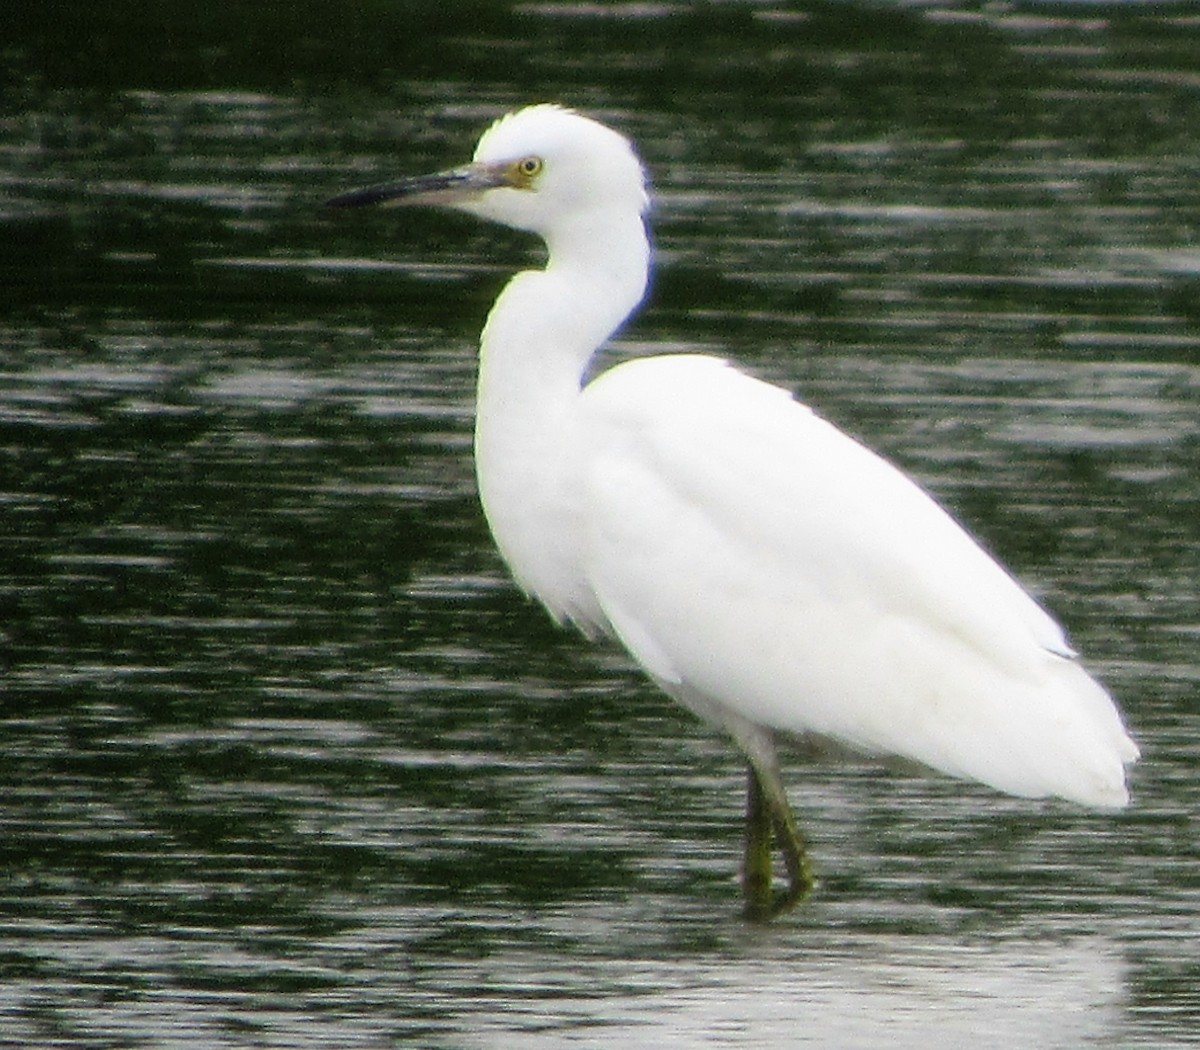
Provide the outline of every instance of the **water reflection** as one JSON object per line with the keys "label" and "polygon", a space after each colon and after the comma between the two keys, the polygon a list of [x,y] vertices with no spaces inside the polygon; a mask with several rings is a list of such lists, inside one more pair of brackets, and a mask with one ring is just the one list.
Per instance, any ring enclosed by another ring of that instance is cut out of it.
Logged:
{"label": "water reflection", "polygon": [[[915,949],[911,940],[883,936],[853,937],[838,945],[810,944],[808,957],[757,943],[753,951],[729,952],[719,965],[680,964],[652,969],[595,963],[596,973],[522,975],[521,959],[501,959],[502,972],[517,973],[523,999],[538,1003],[516,1019],[516,1031],[527,1046],[610,1045],[614,1039],[633,1047],[691,1047],[716,1039],[729,1046],[833,1044],[841,1046],[952,1046],[972,1042],[985,1030],[1004,1033],[1002,1038],[1040,1047],[1077,1047],[1111,1035],[1121,1015],[1124,973],[1120,958],[1110,943],[1092,940],[1049,946],[1026,942],[972,946],[932,939]],[[481,1046],[504,1046],[513,1033],[511,1016],[504,1030],[489,1032],[488,1014],[513,997],[512,990],[498,989],[495,1003],[480,1003]],[[596,1002],[588,993],[597,983],[624,991]]]}
{"label": "water reflection", "polygon": [[[612,19],[599,4],[486,5],[432,10],[350,5],[340,32],[313,35],[328,13],[300,2],[304,33],[239,13],[245,34],[143,21],[98,4],[95,52],[55,43],[55,27],[21,16],[3,60],[17,86],[0,109],[0,264],[7,300],[0,317],[0,812],[3,1038],[24,1045],[724,1045],[939,1046],[983,1038],[1029,1046],[1189,1045],[1197,1024],[1196,564],[1198,369],[1196,325],[1194,19],[1116,9],[1042,12],[675,3],[635,5]],[[469,454],[474,335],[505,273],[538,255],[524,240],[441,216],[330,222],[317,205],[333,189],[454,161],[497,110],[530,100],[531,86],[616,121],[637,137],[653,170],[660,269],[649,310],[622,337],[620,352],[713,349],[791,388],[926,480],[1047,598],[1129,711],[1145,750],[1131,811],[1116,818],[1009,800],[937,778],[796,758],[790,780],[826,882],[813,906],[770,930],[744,926],[735,915],[741,773],[729,749],[653,692],[620,658],[556,632],[507,585],[477,512]]]}

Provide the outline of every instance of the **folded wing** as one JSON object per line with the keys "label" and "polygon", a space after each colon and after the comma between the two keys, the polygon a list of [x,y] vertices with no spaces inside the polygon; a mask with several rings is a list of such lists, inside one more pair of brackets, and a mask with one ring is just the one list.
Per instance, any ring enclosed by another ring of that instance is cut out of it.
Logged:
{"label": "folded wing", "polygon": [[1022,796],[1056,795],[1092,806],[1121,806],[1127,801],[1124,766],[1138,755],[1108,694],[1077,664],[1059,626],[936,502],[906,476],[776,388],[746,376],[713,358],[677,355],[624,363],[588,385],[583,396],[586,573],[613,630],[649,672],[676,695],[689,693],[769,729],[825,736],[869,752],[894,754]]}

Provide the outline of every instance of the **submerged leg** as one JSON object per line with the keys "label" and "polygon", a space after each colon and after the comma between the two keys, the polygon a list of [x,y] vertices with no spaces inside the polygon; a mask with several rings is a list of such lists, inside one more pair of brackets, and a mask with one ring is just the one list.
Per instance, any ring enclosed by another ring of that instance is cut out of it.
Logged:
{"label": "submerged leg", "polygon": [[[811,892],[816,882],[807,854],[807,848],[789,805],[772,746],[768,751],[757,747],[749,756],[751,762],[748,775],[747,818],[743,878],[746,916],[753,919],[767,920],[794,906]],[[772,874],[772,843],[773,839],[782,854],[788,877],[788,888],[779,894],[774,893]]]}
{"label": "submerged leg", "polygon": [[747,785],[746,820],[742,884],[746,915],[753,918],[767,918],[772,912],[773,881],[772,866],[772,832],[771,819],[756,772],[752,765],[748,768]]}

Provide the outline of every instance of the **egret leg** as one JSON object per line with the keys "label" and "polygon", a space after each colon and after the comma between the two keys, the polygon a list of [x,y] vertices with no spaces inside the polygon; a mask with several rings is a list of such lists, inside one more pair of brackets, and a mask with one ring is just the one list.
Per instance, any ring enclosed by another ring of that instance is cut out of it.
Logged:
{"label": "egret leg", "polygon": [[746,914],[752,918],[768,918],[773,911],[772,832],[771,820],[757,774],[752,766],[748,766],[745,839],[742,883]]}
{"label": "egret leg", "polygon": [[[816,883],[804,840],[788,802],[777,763],[772,755],[755,757],[749,766],[748,779],[746,830],[743,876],[743,890],[747,917],[758,920],[768,920],[793,907],[811,892]],[[777,895],[773,886],[772,844],[778,844],[788,876],[788,887]]]}
{"label": "egret leg", "polygon": [[[750,721],[679,683],[655,679],[663,689],[702,718],[730,733],[749,761],[746,828],[742,881],[746,916],[756,920],[768,920],[794,906],[810,893],[816,884],[805,841],[801,834],[787,798],[779,766],[774,734],[767,728]],[[772,853],[776,845],[782,854],[788,880],[787,889],[777,894],[774,888]]]}

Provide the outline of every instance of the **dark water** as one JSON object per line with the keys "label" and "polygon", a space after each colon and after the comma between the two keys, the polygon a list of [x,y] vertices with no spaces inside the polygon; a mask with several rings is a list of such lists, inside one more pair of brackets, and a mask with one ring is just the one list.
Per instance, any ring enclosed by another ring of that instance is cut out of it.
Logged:
{"label": "dark water", "polygon": [[[11,13],[0,72],[0,1046],[91,1047],[943,1046],[1168,1047],[1200,1043],[1200,827],[1197,823],[1200,447],[1200,27],[1194,8],[861,7],[849,4],[381,4],[43,6]],[[1054,608],[1127,711],[1144,749],[1131,810],[1117,817],[1004,798],[944,779],[796,757],[788,778],[825,882],[810,905],[765,929],[736,917],[742,771],[731,749],[648,687],[621,657],[556,631],[508,585],[475,503],[470,437],[475,332],[506,274],[538,255],[523,238],[442,215],[326,215],[318,202],[347,186],[462,161],[486,121],[511,106],[550,98],[610,119],[637,139],[656,182],[659,272],[649,309],[621,337],[623,351],[716,350],[789,387],[934,487]]]}

